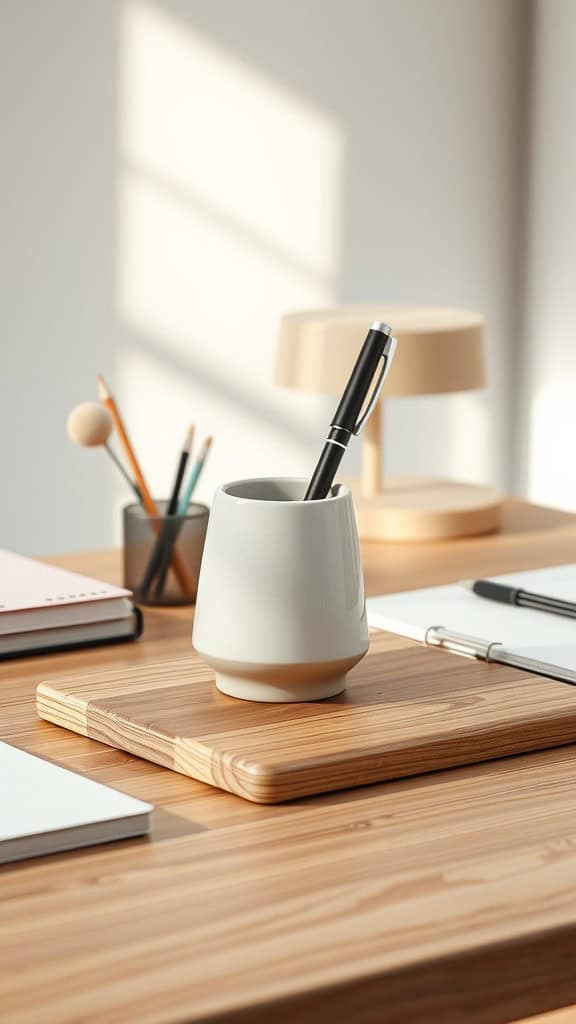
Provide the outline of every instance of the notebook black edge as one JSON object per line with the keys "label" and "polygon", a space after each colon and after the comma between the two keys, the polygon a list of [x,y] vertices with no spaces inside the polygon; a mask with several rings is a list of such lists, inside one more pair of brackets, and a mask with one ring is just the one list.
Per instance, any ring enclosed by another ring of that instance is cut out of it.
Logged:
{"label": "notebook black edge", "polygon": [[37,648],[20,651],[15,651],[0,653],[0,661],[7,661],[20,658],[41,656],[52,653],[63,653],[83,649],[114,645],[137,640],[143,632],[144,621],[142,613],[139,607],[133,606],[134,629],[125,635],[108,638],[101,638],[84,641],[42,646]]}

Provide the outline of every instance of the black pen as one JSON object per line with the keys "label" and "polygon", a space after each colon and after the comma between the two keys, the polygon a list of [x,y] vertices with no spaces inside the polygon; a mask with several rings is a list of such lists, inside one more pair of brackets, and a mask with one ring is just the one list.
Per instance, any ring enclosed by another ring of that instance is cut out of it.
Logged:
{"label": "black pen", "polygon": [[[303,500],[319,500],[327,496],[351,436],[358,434],[367,420],[377,400],[385,378],[390,368],[396,347],[396,341],[391,335],[391,327],[377,320],[371,326],[360,352],[330,426],[330,431]],[[380,362],[382,363],[371,397],[361,418],[360,413]]]}
{"label": "black pen", "polygon": [[572,618],[576,618],[576,603],[535,593],[511,586],[494,582],[490,580],[477,580],[472,583],[472,591],[478,596],[498,602],[550,613]]}

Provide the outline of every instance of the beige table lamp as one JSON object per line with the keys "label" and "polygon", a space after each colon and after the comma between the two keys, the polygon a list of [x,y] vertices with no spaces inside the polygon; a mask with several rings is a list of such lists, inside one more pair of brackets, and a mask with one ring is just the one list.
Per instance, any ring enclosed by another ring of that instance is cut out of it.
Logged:
{"label": "beige table lamp", "polygon": [[[395,397],[457,392],[484,387],[485,381],[483,335],[484,323],[482,315],[461,310],[379,305],[352,305],[290,314],[281,320],[274,383],[287,387],[340,397],[371,321],[380,320],[390,324],[398,343],[394,361],[381,395]],[[451,481],[415,478],[382,479],[382,397],[375,407],[363,431],[362,475],[360,480],[347,480],[354,494],[360,534],[363,538],[394,540],[440,539],[492,532],[500,526],[501,497],[490,487]]]}

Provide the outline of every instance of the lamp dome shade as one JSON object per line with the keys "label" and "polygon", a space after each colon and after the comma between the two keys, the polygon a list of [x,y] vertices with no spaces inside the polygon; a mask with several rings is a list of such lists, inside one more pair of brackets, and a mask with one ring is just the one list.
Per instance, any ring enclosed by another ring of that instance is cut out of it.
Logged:
{"label": "lamp dome shade", "polygon": [[371,323],[376,320],[388,323],[398,341],[395,358],[383,390],[388,397],[448,393],[480,388],[485,385],[484,344],[484,319],[481,314],[455,309],[372,304],[368,305],[346,305],[327,309],[298,312],[284,316],[281,320],[274,378],[276,384],[305,391],[340,396]]}

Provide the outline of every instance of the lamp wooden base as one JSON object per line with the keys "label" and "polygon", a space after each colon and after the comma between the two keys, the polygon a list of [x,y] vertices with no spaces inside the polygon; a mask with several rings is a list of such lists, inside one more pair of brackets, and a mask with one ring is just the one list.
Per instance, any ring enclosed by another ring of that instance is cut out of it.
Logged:
{"label": "lamp wooden base", "polygon": [[499,530],[502,498],[495,489],[485,486],[441,480],[404,477],[385,479],[380,493],[370,496],[364,495],[360,479],[345,479],[354,496],[360,536],[364,539],[395,541],[430,541],[490,533]]}

